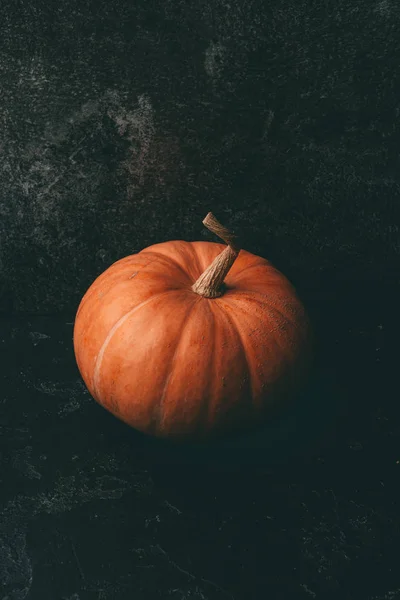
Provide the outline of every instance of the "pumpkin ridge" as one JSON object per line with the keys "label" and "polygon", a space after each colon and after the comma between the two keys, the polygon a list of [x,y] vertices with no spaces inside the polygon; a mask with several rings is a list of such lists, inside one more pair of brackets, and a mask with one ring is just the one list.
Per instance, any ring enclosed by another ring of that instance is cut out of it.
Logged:
{"label": "pumpkin ridge", "polygon": [[297,322],[294,316],[283,313],[280,309],[273,305],[268,301],[269,296],[261,292],[254,291],[238,290],[235,289],[235,295],[245,294],[248,295],[256,295],[265,298],[265,301],[260,300],[259,303],[268,307],[268,309],[272,309],[276,312],[284,319],[297,328],[298,328]]}
{"label": "pumpkin ridge", "polygon": [[145,250],[143,250],[138,254],[153,254],[160,258],[164,259],[165,260],[180,270],[189,281],[191,279],[190,278],[188,274],[185,270],[177,261],[170,257],[161,253],[162,252],[152,251],[146,252],[146,248]]}
{"label": "pumpkin ridge", "polygon": [[[298,317],[300,315],[296,314],[300,305],[300,308],[302,305],[298,303],[296,307],[294,307],[295,312],[293,315],[292,313],[288,315],[276,306],[268,303],[268,306],[271,308],[290,324],[295,330],[303,339],[305,343],[307,340],[307,328],[301,326]],[[260,295],[264,295],[260,292],[251,292]],[[307,319],[305,313],[302,318]]]}
{"label": "pumpkin ridge", "polygon": [[[247,321],[247,315],[248,311],[239,303],[236,303],[232,298],[232,302],[237,312],[233,312],[232,318],[234,322],[243,346],[247,361],[249,372],[250,381],[252,382],[257,379],[256,372],[252,370],[253,360],[251,356],[249,359],[247,352],[247,347],[246,342],[241,330],[240,323],[240,312],[244,319],[242,322],[246,323],[246,328],[249,330],[250,326]],[[272,340],[283,358],[285,364],[287,365],[291,363],[291,357],[288,358],[285,352],[285,347],[281,343],[278,336],[273,334],[280,331],[279,327],[275,326],[269,330],[270,341]],[[251,388],[253,398],[256,397],[253,384]],[[290,373],[290,369],[288,369],[288,373]]]}
{"label": "pumpkin ridge", "polygon": [[[109,267],[108,272],[113,271],[111,277],[111,278],[115,278],[115,282],[118,283],[121,278],[121,271],[116,269],[123,264],[127,265],[124,268],[131,270],[132,268],[129,263],[135,262],[140,253],[137,253],[116,261]],[[84,296],[81,301],[77,311],[76,318],[80,315],[83,307],[92,300],[98,290],[101,278],[106,279],[106,271],[96,278],[96,279]],[[150,260],[150,261],[140,266],[136,269],[137,273],[142,271],[154,261]],[[112,291],[113,285],[106,292],[102,291],[102,297],[103,299]]]}
{"label": "pumpkin ridge", "polygon": [[[234,274],[234,278],[241,278],[242,274],[247,274],[248,271],[256,267],[267,267],[271,268],[271,267],[275,269],[271,264],[266,261],[266,259],[262,259],[262,261],[259,261],[249,265],[243,265],[243,267],[238,271]],[[240,263],[238,260],[238,264],[240,265]]]}
{"label": "pumpkin ridge", "polygon": [[232,326],[236,331],[237,334],[240,341],[240,345],[246,366],[248,376],[250,384],[250,391],[251,395],[253,393],[253,389],[251,375],[251,368],[250,366],[251,362],[248,356],[245,343],[239,327],[234,317],[231,316],[228,312],[223,306],[220,302],[220,307],[224,315],[227,320]]}
{"label": "pumpkin ridge", "polygon": [[[269,331],[269,335],[273,340],[279,351],[284,360],[285,365],[288,366],[292,362],[292,358],[291,354],[288,355],[284,348],[288,348],[286,344],[282,342],[279,335],[273,335],[282,331],[278,325],[274,325]],[[290,326],[294,328],[296,332],[301,332],[301,327],[300,330],[297,323],[294,319],[293,321],[278,309],[275,307],[267,303],[265,303],[269,311],[273,312],[277,315],[286,321]],[[244,316],[248,311],[244,307],[239,304],[235,304],[235,306]],[[286,376],[290,377],[293,380],[292,370],[289,368]],[[259,291],[257,294],[262,295]],[[291,334],[289,337],[292,338]]]}
{"label": "pumpkin ridge", "polygon": [[[278,314],[278,316],[282,317],[286,322],[295,327],[295,323],[291,321],[288,317],[279,310],[267,302],[265,303],[260,302],[259,304],[262,305],[264,304],[268,309],[268,311],[273,311]],[[280,328],[275,325],[269,330],[269,334],[273,334],[280,331]],[[245,315],[249,311],[239,304],[234,305]],[[275,342],[279,349],[282,350],[282,346],[278,341],[276,336],[273,336]],[[249,294],[249,292],[242,292],[245,294]],[[261,292],[257,294],[262,295]],[[251,294],[254,292],[250,292]]]}
{"label": "pumpkin ridge", "polygon": [[[218,310],[220,314],[219,316],[215,315],[216,321],[220,320],[224,321],[224,327],[228,327],[235,332],[234,334],[237,339],[237,345],[239,353],[243,362],[244,371],[243,375],[243,379],[239,379],[239,384],[238,386],[240,390],[239,403],[241,405],[252,397],[251,372],[249,360],[244,343],[237,324],[223,305],[222,302],[216,302],[211,304],[212,308]],[[211,410],[214,412],[220,408],[225,409],[224,405],[218,401],[220,398],[217,393],[217,403],[212,404]],[[227,375],[230,377],[231,373]]]}
{"label": "pumpkin ridge", "polygon": [[[211,356],[210,363],[210,370],[209,383],[207,393],[204,397],[207,399],[203,406],[203,413],[205,416],[205,424],[206,430],[209,422],[210,412],[210,406],[211,402],[210,395],[210,382],[214,382],[214,359],[216,343],[216,337],[215,334],[212,338],[213,342],[212,347],[209,352]],[[207,304],[210,315],[211,313],[212,325],[210,322],[210,327],[215,327],[216,319],[213,308],[214,305],[208,302]]]}
{"label": "pumpkin ridge", "polygon": [[163,408],[168,388],[173,372],[174,363],[175,363],[180,344],[185,327],[196,305],[201,298],[197,299],[189,308],[185,317],[182,321],[180,332],[177,337],[177,341],[176,346],[170,361],[170,367],[169,365],[170,372],[166,379],[160,399],[155,410],[155,422],[160,424],[161,420],[160,417],[163,413]]}
{"label": "pumpkin ridge", "polygon": [[154,295],[142,302],[137,305],[121,317],[117,321],[110,330],[105,339],[96,358],[95,364],[93,372],[93,389],[95,396],[98,396],[98,387],[100,376],[100,372],[104,354],[113,336],[116,332],[125,322],[132,314],[156,298],[164,294],[168,294],[172,290],[168,290]]}

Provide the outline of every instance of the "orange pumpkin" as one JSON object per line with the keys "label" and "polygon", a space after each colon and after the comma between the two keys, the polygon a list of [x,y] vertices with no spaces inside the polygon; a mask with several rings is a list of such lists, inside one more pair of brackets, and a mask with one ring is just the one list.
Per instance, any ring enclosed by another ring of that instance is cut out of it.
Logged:
{"label": "orange pumpkin", "polygon": [[74,329],[74,349],[79,370],[88,389],[97,402],[123,421],[142,432],[162,438],[200,440],[258,425],[293,399],[304,381],[310,365],[312,343],[309,322],[302,304],[286,277],[265,259],[238,248],[236,238],[209,213],[202,223],[227,243],[173,241],[156,244],[116,262],[97,278],[83,297],[77,312]]}

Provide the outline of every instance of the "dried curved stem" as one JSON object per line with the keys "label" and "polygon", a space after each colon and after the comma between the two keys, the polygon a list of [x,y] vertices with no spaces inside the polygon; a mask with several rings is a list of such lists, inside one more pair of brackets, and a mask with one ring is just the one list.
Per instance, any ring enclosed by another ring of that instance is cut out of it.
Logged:
{"label": "dried curved stem", "polygon": [[215,234],[227,243],[227,247],[218,255],[197,280],[191,288],[195,293],[207,298],[215,298],[223,295],[223,283],[226,276],[237,257],[240,251],[236,243],[236,236],[219,222],[210,211],[202,222],[211,232]]}

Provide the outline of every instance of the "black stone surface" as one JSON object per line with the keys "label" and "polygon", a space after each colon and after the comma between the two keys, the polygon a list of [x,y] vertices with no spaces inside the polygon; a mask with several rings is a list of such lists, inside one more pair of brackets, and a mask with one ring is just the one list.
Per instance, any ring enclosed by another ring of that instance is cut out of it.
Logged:
{"label": "black stone surface", "polygon": [[[396,600],[400,595],[400,448],[400,414],[398,384],[400,280],[399,203],[400,9],[394,0],[335,2],[216,0],[146,2],[77,0],[52,2],[3,0],[0,5],[0,464],[0,600],[259,600]],[[304,410],[250,439],[236,441],[227,452],[172,449],[141,437],[97,406],[83,387],[72,353],[72,324],[79,300],[97,275],[117,259],[153,243],[171,239],[213,239],[200,224],[209,209],[240,235],[244,248],[273,260],[295,283],[312,317],[319,342],[316,371],[304,398]]]}

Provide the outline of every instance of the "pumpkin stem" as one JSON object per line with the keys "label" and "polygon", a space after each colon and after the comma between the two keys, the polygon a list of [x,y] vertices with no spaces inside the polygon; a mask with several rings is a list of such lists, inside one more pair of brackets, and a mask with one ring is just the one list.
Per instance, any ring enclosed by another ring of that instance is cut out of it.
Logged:
{"label": "pumpkin stem", "polygon": [[196,293],[207,298],[215,298],[223,295],[223,282],[226,276],[237,257],[240,251],[236,244],[236,238],[234,234],[219,223],[219,222],[210,211],[202,222],[211,232],[215,234],[229,245],[222,251],[196,281],[191,289]]}

